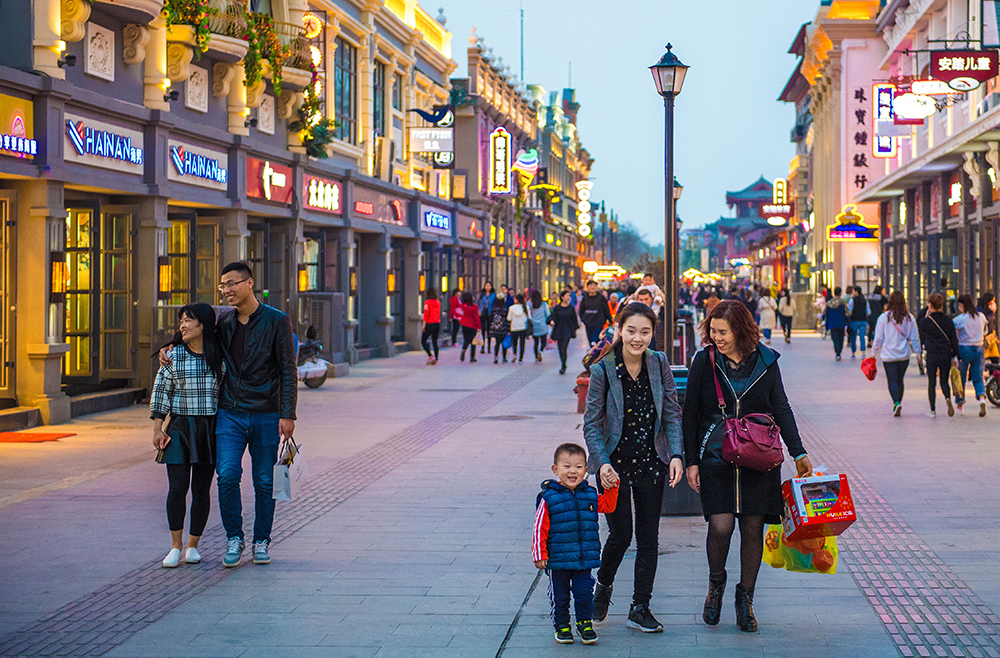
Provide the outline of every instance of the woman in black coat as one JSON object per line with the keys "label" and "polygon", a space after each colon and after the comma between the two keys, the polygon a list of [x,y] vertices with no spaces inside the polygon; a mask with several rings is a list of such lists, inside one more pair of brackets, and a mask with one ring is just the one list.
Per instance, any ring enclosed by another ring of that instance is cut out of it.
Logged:
{"label": "woman in black coat", "polygon": [[778,353],[759,343],[759,330],[743,302],[726,300],[719,303],[706,317],[701,326],[703,350],[695,356],[689,373],[683,415],[683,429],[688,480],[691,487],[700,493],[704,516],[709,523],[707,550],[710,572],[710,583],[702,617],[708,625],[718,625],[727,576],[724,568],[737,518],[740,526],[741,578],[736,588],[737,623],[741,631],[756,632],[757,624],[753,609],[753,593],[762,557],[765,524],[780,522],[783,512],[780,466],[765,472],[732,465],[720,457],[725,427],[714,382],[717,374],[722,391],[726,418],[758,413],[771,415],[779,427],[784,444],[795,461],[798,477],[812,475],[812,465],[801,443],[794,418],[784,390],[777,362]]}
{"label": "woman in black coat", "polygon": [[568,346],[571,339],[575,337],[579,324],[578,316],[575,309],[570,302],[571,298],[571,291],[564,289],[560,295],[560,303],[553,308],[547,323],[552,326],[551,339],[556,341],[561,362],[560,374],[565,374],[567,367]]}

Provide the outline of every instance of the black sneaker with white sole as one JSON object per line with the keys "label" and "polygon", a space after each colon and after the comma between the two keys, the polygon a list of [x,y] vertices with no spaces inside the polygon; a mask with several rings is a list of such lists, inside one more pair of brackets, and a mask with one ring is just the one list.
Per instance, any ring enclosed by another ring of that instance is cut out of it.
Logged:
{"label": "black sneaker with white sole", "polygon": [[633,604],[630,609],[626,626],[647,633],[656,633],[664,631],[662,625],[652,615],[647,605],[643,604]]}
{"label": "black sneaker with white sole", "polygon": [[570,627],[565,627],[561,628],[557,628],[555,634],[555,642],[562,644],[571,644],[575,641]]}
{"label": "black sneaker with white sole", "polygon": [[590,645],[597,644],[598,638],[596,633],[590,620],[576,622],[577,630],[580,635],[582,643],[586,645]]}

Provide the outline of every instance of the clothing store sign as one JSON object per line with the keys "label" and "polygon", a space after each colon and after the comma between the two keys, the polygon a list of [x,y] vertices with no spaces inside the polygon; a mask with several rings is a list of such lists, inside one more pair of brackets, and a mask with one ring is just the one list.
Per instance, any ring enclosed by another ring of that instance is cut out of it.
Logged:
{"label": "clothing store sign", "polygon": [[421,230],[428,232],[450,236],[452,227],[452,215],[450,211],[445,211],[434,207],[421,204],[420,208]]}
{"label": "clothing store sign", "polygon": [[998,75],[998,50],[940,50],[931,52],[931,77],[946,82],[948,86],[957,91],[963,92],[978,88],[982,84]]}
{"label": "clothing store sign", "polygon": [[168,140],[168,180],[223,191],[227,191],[228,171],[226,165],[228,161],[228,156],[225,152],[212,150],[199,147],[173,140]]}
{"label": "clothing store sign", "polygon": [[283,204],[290,204],[293,196],[293,171],[291,167],[264,160],[247,157],[247,196]]}
{"label": "clothing store sign", "polygon": [[65,119],[64,161],[87,165],[137,175],[143,175],[144,151],[144,138],[142,132],[87,118],[66,112]]}
{"label": "clothing store sign", "polygon": [[0,93],[0,154],[27,159],[32,159],[37,153],[38,145],[33,133],[33,101],[21,99],[6,95]]}
{"label": "clothing store sign", "polygon": [[343,213],[342,204],[342,186],[340,182],[320,178],[307,174],[304,178],[304,191],[305,207],[311,210],[315,210],[339,215]]}

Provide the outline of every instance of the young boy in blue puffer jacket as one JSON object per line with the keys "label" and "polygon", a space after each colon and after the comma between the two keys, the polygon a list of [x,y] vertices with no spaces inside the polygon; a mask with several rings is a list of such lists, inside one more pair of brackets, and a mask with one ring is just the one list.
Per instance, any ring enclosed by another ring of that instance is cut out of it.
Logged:
{"label": "young boy in blue puffer jacket", "polygon": [[532,555],[537,568],[547,570],[550,576],[549,591],[556,643],[573,644],[574,638],[570,624],[569,606],[571,595],[574,600],[578,631],[584,644],[596,644],[598,639],[592,625],[594,579],[590,571],[601,564],[601,544],[599,534],[598,513],[613,513],[617,503],[618,487],[600,492],[587,483],[587,457],[584,448],[574,443],[565,443],[556,448],[552,470],[559,480],[544,480],[536,500],[536,515],[532,538]]}

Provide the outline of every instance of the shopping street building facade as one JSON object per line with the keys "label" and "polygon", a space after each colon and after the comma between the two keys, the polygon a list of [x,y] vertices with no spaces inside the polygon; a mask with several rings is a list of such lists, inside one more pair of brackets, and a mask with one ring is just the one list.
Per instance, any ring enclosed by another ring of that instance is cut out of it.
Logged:
{"label": "shopping street building facade", "polygon": [[[166,25],[159,0],[34,2],[34,16],[18,15],[28,5],[4,3],[0,18],[0,176],[1,253],[0,422],[64,422],[73,416],[127,404],[144,397],[155,369],[149,354],[173,334],[178,306],[198,301],[217,305],[220,267],[235,259],[249,262],[259,298],[289,314],[298,333],[315,324],[330,361],[344,364],[417,346],[422,305],[427,288],[475,290],[498,272],[489,238],[503,225],[465,181],[481,177],[489,145],[469,144],[480,156],[457,173],[464,136],[455,130],[453,162],[413,145],[409,130],[435,127],[434,107],[450,105],[452,97],[451,33],[412,0],[324,3],[277,0],[258,8],[286,55],[282,66],[247,67],[249,14],[241,6],[215,2],[208,42],[188,24]],[[303,118],[336,120],[318,159],[300,122]],[[523,136],[535,138],[538,112],[522,88],[515,101],[523,107]],[[549,249],[543,259],[575,276],[576,252]],[[493,204],[516,205],[512,194],[487,195]],[[516,246],[518,265],[542,254]],[[526,270],[517,283],[531,286],[533,273]],[[516,232],[544,234],[540,224]]]}

